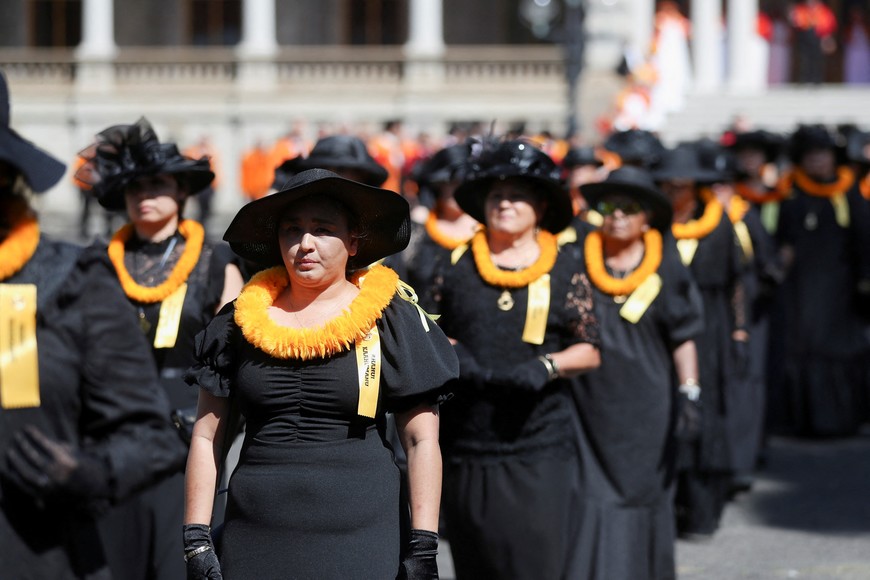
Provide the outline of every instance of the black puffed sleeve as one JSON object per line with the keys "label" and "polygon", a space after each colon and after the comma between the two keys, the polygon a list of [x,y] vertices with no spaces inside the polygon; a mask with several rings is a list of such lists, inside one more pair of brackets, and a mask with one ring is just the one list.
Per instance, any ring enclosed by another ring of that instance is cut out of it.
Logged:
{"label": "black puffed sleeve", "polygon": [[234,320],[234,304],[230,303],[224,306],[221,310],[204,329],[197,334],[195,341],[195,362],[185,374],[184,380],[189,384],[197,386],[215,396],[222,397],[228,397],[231,393],[231,374],[235,364],[235,350],[233,346],[235,340],[240,336],[240,332]]}
{"label": "black puffed sleeve", "polygon": [[700,291],[689,270],[682,262],[673,239],[668,236],[663,245],[663,253],[660,273],[663,280],[663,287],[659,298],[661,302],[660,323],[663,327],[663,333],[674,346],[696,338],[702,333],[704,321],[702,297]]}
{"label": "black puffed sleeve", "polygon": [[421,318],[421,310],[397,295],[391,301],[377,325],[380,335],[383,362],[382,373],[382,384],[385,388],[384,397],[385,410],[392,412],[402,412],[423,403],[436,404],[446,397],[452,381],[458,377],[459,366],[453,347],[442,330],[432,320]]}

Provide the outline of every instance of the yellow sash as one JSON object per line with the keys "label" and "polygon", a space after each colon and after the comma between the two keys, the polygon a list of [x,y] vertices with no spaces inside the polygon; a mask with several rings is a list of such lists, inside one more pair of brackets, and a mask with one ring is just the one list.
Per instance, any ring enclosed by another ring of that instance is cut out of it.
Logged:
{"label": "yellow sash", "polygon": [[662,281],[660,277],[656,272],[649,276],[631,293],[619,312],[620,316],[635,325],[642,317],[659,294],[662,287]]}
{"label": "yellow sash", "polygon": [[6,409],[33,407],[40,406],[36,326],[37,287],[33,284],[0,284],[0,404]]}
{"label": "yellow sash", "polygon": [[524,342],[538,345],[543,344],[546,331],[550,300],[550,274],[545,274],[528,285],[528,303],[526,319],[522,338]]}
{"label": "yellow sash", "polygon": [[356,343],[356,354],[358,371],[359,389],[358,415],[375,419],[378,404],[381,364],[381,350],[378,330],[376,324],[363,338]]}
{"label": "yellow sash", "polygon": [[159,313],[159,318],[157,328],[155,332],[154,348],[174,348],[177,339],[184,300],[187,289],[187,283],[182,283],[175,291],[162,301]]}

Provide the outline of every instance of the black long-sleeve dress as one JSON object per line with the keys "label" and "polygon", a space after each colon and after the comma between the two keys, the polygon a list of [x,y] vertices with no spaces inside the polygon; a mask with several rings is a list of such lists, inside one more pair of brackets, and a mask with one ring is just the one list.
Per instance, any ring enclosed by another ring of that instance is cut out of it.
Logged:
{"label": "black long-sleeve dress", "polygon": [[[458,579],[527,579],[545,580],[577,577],[577,511],[579,507],[579,470],[570,379],[556,379],[536,393],[489,384],[478,385],[460,376],[452,400],[442,407],[442,448],[445,460],[442,508]],[[505,290],[486,283],[479,274],[470,248],[455,264],[440,263],[426,306],[441,315],[439,322],[445,332],[471,352],[479,364],[488,369],[509,369],[514,365],[583,341],[598,346],[598,326],[592,310],[592,294],[587,277],[577,271],[582,252],[577,244],[563,245],[550,272],[550,306],[542,345],[522,341],[528,301],[528,286],[511,290],[513,305],[508,311],[497,306]]]}
{"label": "black long-sleeve dress", "polygon": [[664,244],[661,263],[657,272],[663,284],[659,294],[635,324],[619,315],[625,301],[603,292],[593,283],[595,311],[601,334],[601,366],[576,380],[573,393],[580,419],[579,436],[582,486],[584,497],[580,542],[582,573],[575,577],[587,580],[662,580],[675,578],[673,491],[676,462],[674,431],[675,404],[678,382],[674,369],[673,348],[698,336],[704,327],[701,297],[693,279],[681,262],[672,241]]}
{"label": "black long-sleeve dress", "polygon": [[795,183],[792,197],[782,204],[778,237],[779,244],[793,248],[794,258],[782,288],[783,314],[781,335],[784,342],[784,379],[779,393],[782,398],[771,403],[782,406],[785,428],[794,433],[813,436],[841,436],[854,434],[865,419],[870,357],[870,347],[859,312],[857,285],[860,279],[870,279],[870,208],[855,186],[837,196],[829,197],[809,194]]}
{"label": "black long-sleeve dress", "polygon": [[[446,337],[434,323],[421,318],[421,312],[395,294],[397,275],[385,267],[375,267],[368,273],[347,314],[354,320],[373,304],[379,304],[376,320],[382,362],[377,403],[371,418],[359,414],[360,384],[359,348],[350,346],[331,354],[300,357],[290,351],[277,353],[267,345],[291,343],[277,337],[287,331],[259,333],[240,306],[247,298],[246,290],[234,304],[227,305],[197,338],[197,361],[186,380],[219,397],[231,397],[248,421],[239,464],[231,477],[220,559],[225,580],[278,578],[359,579],[395,579],[400,564],[401,528],[407,520],[407,506],[400,505],[399,472],[384,433],[386,412],[402,412],[423,403],[436,404],[458,373],[457,359]],[[282,275],[274,269],[259,273],[248,286]]]}
{"label": "black long-sleeve dress", "polygon": [[[64,502],[39,505],[3,480],[0,490],[0,572],[4,578],[49,578],[56,579],[109,578],[105,556],[96,525],[97,512],[108,502],[116,502],[182,467],[187,456],[168,418],[169,405],[159,384],[133,310],[119,287],[104,252],[97,248],[78,249],[42,238],[34,255],[22,269],[1,284],[35,284],[37,288],[37,338],[40,406],[16,409],[0,408],[0,448],[7,449],[14,434],[27,424],[35,425],[50,437],[94,453],[108,465],[113,483],[111,497],[79,506]],[[9,468],[4,463],[0,476]]]}

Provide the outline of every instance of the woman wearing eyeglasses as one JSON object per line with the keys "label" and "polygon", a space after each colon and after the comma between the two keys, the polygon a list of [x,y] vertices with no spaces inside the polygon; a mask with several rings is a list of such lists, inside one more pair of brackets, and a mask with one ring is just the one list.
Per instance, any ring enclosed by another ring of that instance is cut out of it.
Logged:
{"label": "woman wearing eyeglasses", "polygon": [[576,380],[573,393],[580,419],[581,482],[584,495],[581,531],[582,573],[577,577],[589,580],[658,580],[675,578],[674,545],[675,539],[672,497],[676,457],[675,436],[678,423],[681,437],[697,436],[699,382],[695,339],[703,325],[699,291],[687,269],[682,265],[668,233],[671,222],[671,205],[645,170],[628,166],[614,170],[603,183],[581,185],[581,193],[604,219],[600,229],[588,234],[584,242],[585,269],[593,286],[595,311],[601,330],[601,366]]}

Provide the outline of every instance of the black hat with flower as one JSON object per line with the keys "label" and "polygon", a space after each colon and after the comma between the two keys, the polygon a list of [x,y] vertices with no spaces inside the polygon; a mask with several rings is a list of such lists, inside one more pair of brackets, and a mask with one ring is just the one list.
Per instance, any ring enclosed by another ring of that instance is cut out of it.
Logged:
{"label": "black hat with flower", "polygon": [[92,186],[92,192],[103,207],[112,210],[121,210],[125,208],[125,190],[130,183],[143,176],[172,175],[192,194],[199,193],[215,179],[207,157],[196,160],[182,155],[174,143],[161,143],[148,121],[143,117],[133,124],[112,126],[97,134],[95,142],[79,154],[86,162],[75,176]]}
{"label": "black hat with flower", "polygon": [[570,194],[561,177],[561,170],[547,154],[533,143],[522,140],[510,140],[491,148],[484,148],[477,159],[472,162],[469,174],[466,179],[457,189],[454,195],[457,202],[463,210],[481,223],[485,223],[484,202],[494,182],[512,178],[518,178],[532,183],[547,202],[547,208],[541,219],[541,227],[553,233],[558,233],[568,226],[573,216]]}

